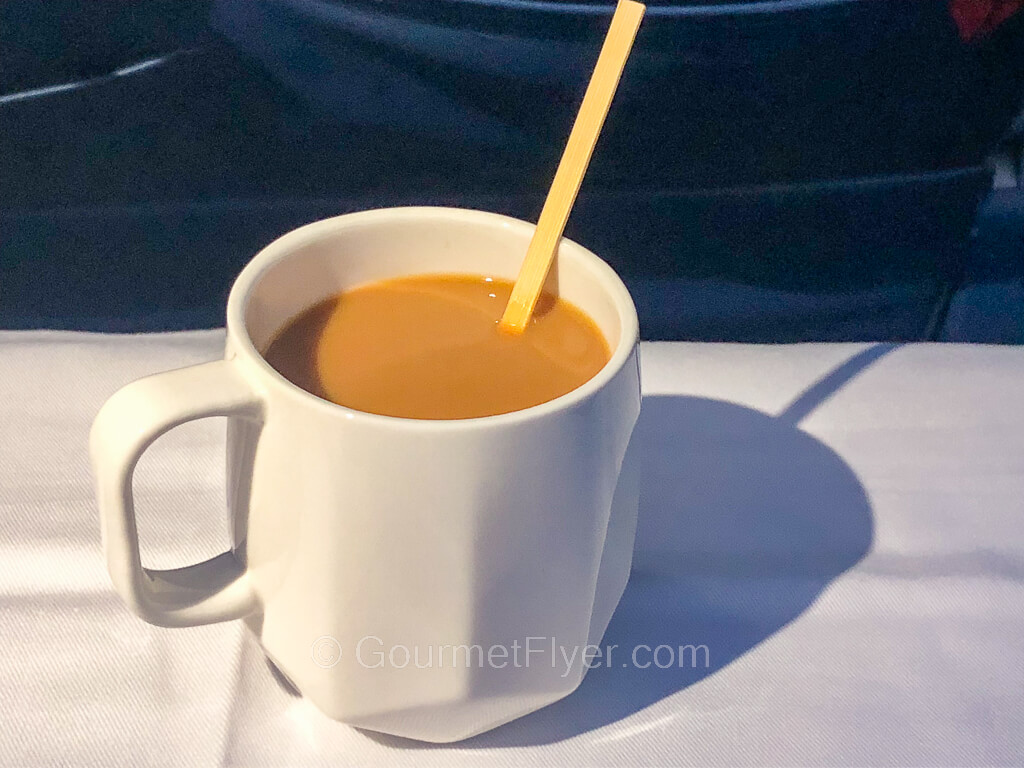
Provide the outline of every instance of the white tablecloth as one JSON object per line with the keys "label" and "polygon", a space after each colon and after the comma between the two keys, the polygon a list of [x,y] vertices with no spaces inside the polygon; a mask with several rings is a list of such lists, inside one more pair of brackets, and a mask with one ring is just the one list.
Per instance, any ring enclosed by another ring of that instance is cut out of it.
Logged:
{"label": "white tablecloth", "polygon": [[[438,748],[367,734],[328,720],[277,681],[239,622],[182,630],[155,629],[131,615],[112,591],[103,563],[86,449],[89,426],[98,407],[118,386],[144,374],[220,356],[221,332],[120,337],[33,332],[0,335],[0,763],[110,765],[741,765],[947,765],[1024,764],[1024,349],[953,346],[868,347],[851,345],[780,346],[649,344],[643,349],[645,482],[634,574],[604,642],[622,647],[705,645],[709,656],[678,654],[683,666],[594,668],[576,693],[560,703],[463,744]],[[223,423],[213,420],[184,426],[159,441],[142,460],[136,479],[145,564],[155,567],[182,565],[222,551],[228,536],[223,500]]]}

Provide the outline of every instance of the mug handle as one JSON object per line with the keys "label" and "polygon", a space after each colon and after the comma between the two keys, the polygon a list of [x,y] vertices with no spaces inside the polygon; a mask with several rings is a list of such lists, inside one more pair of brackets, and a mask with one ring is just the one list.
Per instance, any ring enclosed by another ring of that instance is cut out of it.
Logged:
{"label": "mug handle", "polygon": [[262,422],[263,403],[231,361],[221,360],[154,375],[132,382],[115,393],[100,410],[91,428],[90,445],[107,567],[115,587],[131,609],[143,619],[158,626],[179,627],[207,624],[244,617],[258,609],[258,601],[247,571],[230,550],[204,562],[171,570],[147,570],[141,564],[134,506],[132,480],[135,467],[143,452],[161,435],[184,422],[211,416],[239,416]]}

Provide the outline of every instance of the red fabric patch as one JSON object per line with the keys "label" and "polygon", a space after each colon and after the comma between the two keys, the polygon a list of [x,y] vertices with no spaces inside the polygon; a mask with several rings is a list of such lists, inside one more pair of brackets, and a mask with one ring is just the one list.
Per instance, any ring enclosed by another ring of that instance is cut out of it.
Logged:
{"label": "red fabric patch", "polygon": [[958,28],[961,39],[968,41],[975,40],[988,34],[996,28],[1024,6],[1024,0],[950,0],[950,12]]}

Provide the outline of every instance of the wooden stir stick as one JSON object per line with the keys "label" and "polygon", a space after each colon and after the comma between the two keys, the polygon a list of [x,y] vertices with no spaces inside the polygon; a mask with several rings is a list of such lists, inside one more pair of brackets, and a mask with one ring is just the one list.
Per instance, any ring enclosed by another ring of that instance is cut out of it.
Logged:
{"label": "wooden stir stick", "polygon": [[574,124],[508,303],[499,325],[500,329],[520,334],[528,324],[548,273],[572,207],[574,203],[646,7],[632,0],[619,0],[618,4]]}

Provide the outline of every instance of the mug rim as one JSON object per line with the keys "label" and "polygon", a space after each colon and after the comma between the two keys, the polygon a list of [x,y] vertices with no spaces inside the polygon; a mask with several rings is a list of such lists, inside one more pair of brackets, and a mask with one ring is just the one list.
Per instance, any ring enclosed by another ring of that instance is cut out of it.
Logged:
{"label": "mug rim", "polygon": [[619,340],[608,361],[596,374],[578,387],[560,396],[528,408],[487,416],[456,419],[419,419],[370,413],[334,403],[311,393],[288,380],[269,364],[252,341],[245,320],[245,314],[252,291],[270,267],[288,257],[303,245],[318,239],[325,234],[352,226],[385,223],[392,219],[429,218],[483,224],[500,224],[503,228],[534,231],[534,224],[502,214],[474,209],[437,206],[403,206],[351,212],[311,222],[285,233],[264,247],[247,263],[233,283],[228,297],[226,313],[226,331],[232,350],[246,358],[275,389],[310,406],[322,409],[326,415],[386,426],[416,429],[453,429],[488,426],[498,427],[542,418],[570,409],[591,398],[615,378],[628,361],[639,341],[639,323],[634,302],[621,278],[606,262],[585,247],[565,237],[560,242],[560,251],[573,251],[606,290],[618,313],[620,325]]}

